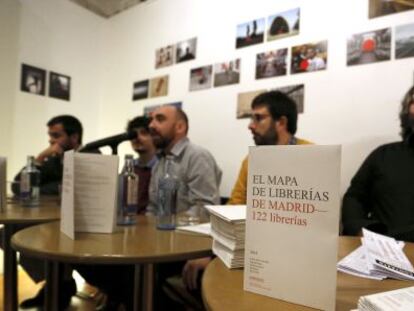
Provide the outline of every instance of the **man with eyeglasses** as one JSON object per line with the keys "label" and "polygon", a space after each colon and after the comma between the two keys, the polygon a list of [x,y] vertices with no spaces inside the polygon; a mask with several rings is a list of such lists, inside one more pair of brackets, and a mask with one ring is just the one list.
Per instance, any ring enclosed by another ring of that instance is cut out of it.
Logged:
{"label": "man with eyeglasses", "polygon": [[[248,127],[253,135],[253,139],[256,145],[296,145],[311,144],[308,141],[295,137],[297,126],[297,107],[294,101],[287,95],[279,91],[272,91],[260,94],[254,98],[251,105],[252,109],[252,113],[251,120]],[[247,157],[243,160],[239,174],[228,203],[232,205],[241,204],[246,204],[248,168],[248,162]]]}
{"label": "man with eyeglasses", "polygon": [[[254,98],[251,105],[252,109],[252,115],[249,127],[256,145],[297,145],[310,144],[310,142],[295,137],[297,126],[297,108],[295,102],[287,95],[279,91],[272,91],[263,93]],[[242,163],[237,180],[234,187],[230,198],[227,204],[234,205],[246,205],[248,169],[248,161],[246,157]],[[190,284],[190,290],[197,287],[196,276],[202,273],[212,259],[209,257],[197,259],[188,261],[184,269],[183,277],[187,284]]]}
{"label": "man with eyeglasses", "polygon": [[344,235],[360,235],[363,227],[402,240],[414,242],[414,85],[406,94],[403,100],[400,115],[400,120],[402,141],[386,144],[377,148],[368,156],[351,181],[350,186],[343,198],[342,217]]}

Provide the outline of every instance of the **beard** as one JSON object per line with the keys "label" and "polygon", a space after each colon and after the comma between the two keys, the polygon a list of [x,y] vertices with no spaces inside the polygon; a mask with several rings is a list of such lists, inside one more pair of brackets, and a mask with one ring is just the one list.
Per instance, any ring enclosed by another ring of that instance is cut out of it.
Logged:
{"label": "beard", "polygon": [[155,130],[150,130],[150,133],[153,140],[153,142],[156,148],[162,150],[166,149],[171,143],[173,140],[173,139],[172,135],[167,136],[163,136]]}
{"label": "beard", "polygon": [[278,135],[273,125],[262,135],[260,135],[256,133],[253,134],[253,138],[257,146],[264,145],[273,145],[277,143],[278,139]]}

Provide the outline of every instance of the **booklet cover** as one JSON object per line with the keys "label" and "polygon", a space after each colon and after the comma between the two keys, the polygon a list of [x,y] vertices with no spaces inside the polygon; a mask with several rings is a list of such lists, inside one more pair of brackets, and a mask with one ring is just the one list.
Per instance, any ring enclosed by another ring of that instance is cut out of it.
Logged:
{"label": "booklet cover", "polygon": [[7,172],[6,166],[7,168],[7,159],[4,157],[0,157],[0,211],[4,211],[6,207],[7,188],[6,184],[7,184],[6,178]]}
{"label": "booklet cover", "polygon": [[336,269],[340,205],[339,191],[340,187],[340,170],[341,146],[292,146],[268,146],[250,147],[247,199],[244,286],[245,290],[294,303],[325,310],[335,310],[336,290]]}
{"label": "booklet cover", "polygon": [[61,231],[73,239],[76,232],[113,233],[116,226],[116,205],[117,191],[118,157],[114,156],[94,154],[76,153],[69,151],[64,154],[64,170],[62,192],[61,225]]}

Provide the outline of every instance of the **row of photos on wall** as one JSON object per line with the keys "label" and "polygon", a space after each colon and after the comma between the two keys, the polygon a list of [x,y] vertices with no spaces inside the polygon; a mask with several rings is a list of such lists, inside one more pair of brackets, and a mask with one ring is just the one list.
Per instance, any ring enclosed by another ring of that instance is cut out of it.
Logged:
{"label": "row of photos on wall", "polygon": [[[257,19],[237,25],[235,45],[236,49],[297,35],[300,31],[300,7],[262,18]],[[391,27],[351,35],[347,41],[347,65],[350,66],[391,60],[391,44],[393,36]],[[70,101],[71,77],[50,71],[48,80],[46,70],[22,63],[21,72],[21,91],[39,95],[45,95],[48,81],[48,96]],[[240,83],[241,59],[237,58],[233,60],[191,69],[189,76],[189,91],[195,91]],[[290,74],[323,70],[327,68],[328,55],[327,40],[290,47]],[[155,53],[155,65],[156,69],[196,59],[197,45],[197,37],[186,40],[157,49]],[[288,75],[288,47],[256,54],[256,63],[255,78],[260,79]],[[169,75],[163,75],[158,77],[133,83],[133,100],[137,100],[168,95]],[[395,59],[399,59],[414,56],[414,23],[395,27],[394,37],[395,43]],[[399,1],[387,0],[369,0],[369,18],[374,18],[406,11],[414,9],[414,0]],[[237,118],[249,117],[249,104],[252,95],[266,90],[239,93],[238,100]],[[304,112],[304,84],[284,87],[282,89],[298,100],[298,112]],[[146,113],[151,111],[155,105],[145,109]],[[182,103],[170,103],[178,106]]]}
{"label": "row of photos on wall", "polygon": [[[273,15],[266,18],[261,18],[237,25],[236,36],[236,49],[297,35],[300,31],[300,7]],[[351,35],[347,40],[347,65],[351,66],[391,60],[391,42],[393,37],[391,28],[386,28]],[[189,77],[189,92],[240,83],[241,59],[238,58],[230,61],[191,69]],[[328,41],[316,42],[290,47],[290,74],[318,71],[326,69],[328,60]],[[289,47],[256,54],[256,62],[255,79],[269,78],[288,75],[288,68]],[[196,37],[188,40],[164,47],[156,50],[155,68],[169,66],[175,63],[196,59]],[[414,56],[414,23],[395,27],[394,37],[395,41],[395,59],[399,59]],[[373,18],[414,9],[414,0],[410,0],[413,4],[399,4],[395,1],[375,0],[369,0],[369,18]],[[168,86],[161,94],[154,85],[153,79],[134,83],[133,100],[162,96],[168,95]],[[237,113],[237,118],[245,118],[250,116],[250,102],[256,95],[267,90],[263,89],[238,94]],[[278,88],[294,98],[297,103],[299,114],[304,112],[304,84]],[[152,111],[156,106],[145,107],[145,113]],[[163,85],[168,85],[168,76],[156,78],[167,80]],[[177,105],[182,103],[171,103]]]}
{"label": "row of photos on wall", "polygon": [[[46,83],[47,71],[43,69],[25,64],[22,64],[21,69],[21,80],[20,87],[21,91],[44,96],[46,92]],[[48,96],[54,98],[70,101],[70,89],[71,79],[69,76],[50,71],[49,73],[48,86]]]}

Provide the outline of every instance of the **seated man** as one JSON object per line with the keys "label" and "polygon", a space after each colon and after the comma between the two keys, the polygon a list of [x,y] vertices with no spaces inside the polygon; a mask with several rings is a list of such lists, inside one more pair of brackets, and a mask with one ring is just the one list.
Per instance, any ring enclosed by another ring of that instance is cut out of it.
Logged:
{"label": "seated man", "polygon": [[[309,142],[295,137],[297,126],[297,118],[298,116],[296,104],[290,97],[283,93],[278,91],[272,91],[260,94],[252,101],[252,115],[249,127],[256,145],[295,145],[310,144]],[[243,161],[240,169],[238,178],[235,184],[230,198],[227,204],[233,205],[242,204],[246,204],[247,196],[248,158],[246,157]],[[194,289],[198,287],[197,281],[199,272],[204,270],[207,265],[210,261],[209,257],[188,261],[183,270],[183,280],[189,289]]]}
{"label": "seated man", "polygon": [[177,213],[188,210],[200,204],[216,204],[220,203],[219,188],[222,174],[213,157],[207,150],[190,142],[187,136],[189,126],[187,115],[179,108],[170,105],[166,105],[155,110],[152,115],[152,120],[149,126],[151,135],[155,145],[160,152],[160,159],[153,169],[153,175],[150,186],[150,199],[148,210],[150,212],[156,213],[157,209],[157,199],[158,181],[164,175],[165,156],[169,155],[173,157],[172,169],[176,173],[180,183],[177,195]]}
{"label": "seated man", "polygon": [[[83,130],[80,121],[75,117],[68,115],[62,115],[53,118],[47,122],[49,139],[49,146],[38,155],[36,159],[36,165],[41,174],[40,189],[40,193],[46,195],[58,195],[60,186],[62,182],[63,166],[63,153],[68,150],[77,150],[80,146],[82,142],[82,136]],[[20,256],[20,264],[35,282],[39,282],[45,279],[44,270],[44,261],[26,256]],[[76,292],[76,285],[71,275],[72,270],[68,269],[65,273],[61,291],[62,295],[60,302],[62,309],[66,308],[70,303],[71,298]],[[44,286],[35,297],[23,301],[20,305],[21,309],[39,307],[43,306],[44,300]],[[19,195],[20,190],[20,186],[18,182],[20,179],[20,172],[15,178],[16,183],[12,184],[12,192]],[[21,229],[27,227],[21,225]]]}
{"label": "seated man", "polygon": [[128,122],[127,128],[127,132],[134,130],[137,132],[137,137],[131,140],[131,145],[134,151],[138,153],[139,157],[134,160],[134,169],[139,178],[138,195],[138,213],[142,214],[146,212],[146,208],[149,200],[149,185],[151,177],[151,171],[153,166],[157,163],[156,150],[151,136],[149,132],[149,127],[150,119],[145,116],[139,116]]}
{"label": "seated man", "polygon": [[349,188],[344,196],[342,210],[343,234],[348,235],[360,235],[362,227],[406,241],[414,242],[414,86],[405,95],[402,104],[400,119],[402,141],[383,145],[374,150],[366,159],[353,178]]}
{"label": "seated man", "polygon": [[[62,181],[63,167],[63,152],[70,150],[77,150],[82,143],[82,134],[83,130],[80,121],[75,117],[68,115],[62,115],[50,119],[48,123],[49,146],[41,152],[38,155],[35,160],[36,166],[40,171],[41,175],[40,188],[40,194],[49,195],[58,195],[60,186]],[[15,178],[15,183],[12,184],[12,190],[14,194],[19,194],[20,190],[20,172]]]}

